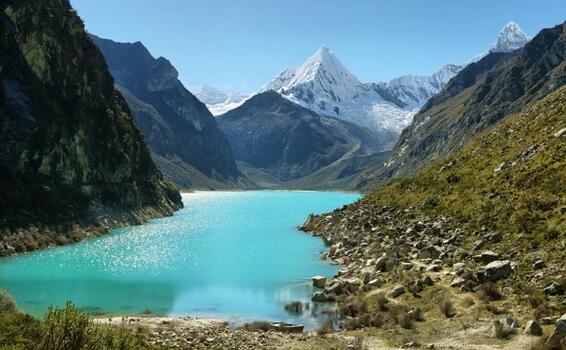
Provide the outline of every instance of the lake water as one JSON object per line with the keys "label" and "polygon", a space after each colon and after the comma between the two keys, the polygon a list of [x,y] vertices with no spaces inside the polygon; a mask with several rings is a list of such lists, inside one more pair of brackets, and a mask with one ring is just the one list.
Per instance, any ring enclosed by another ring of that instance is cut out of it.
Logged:
{"label": "lake water", "polygon": [[186,207],[171,217],[154,220],[145,225],[114,230],[110,235],[76,244],[0,260],[0,287],[13,295],[21,309],[36,316],[43,316],[49,305],[62,305],[69,299],[92,314],[131,314],[148,313],[160,315],[185,315],[228,319],[235,324],[255,319],[302,322],[309,328],[315,327],[326,316],[312,310],[301,315],[291,315],[284,310],[284,305],[293,300],[309,301],[312,293],[311,277],[317,275],[331,276],[339,269],[318,257],[325,248],[321,240],[297,230],[310,213],[321,213],[355,201],[359,196],[352,193],[252,191],[248,192],[200,192],[182,195]]}

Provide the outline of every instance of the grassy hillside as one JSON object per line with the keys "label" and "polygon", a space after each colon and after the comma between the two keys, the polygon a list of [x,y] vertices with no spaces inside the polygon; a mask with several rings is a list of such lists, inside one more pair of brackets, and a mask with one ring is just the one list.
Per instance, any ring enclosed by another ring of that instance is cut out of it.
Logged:
{"label": "grassy hillside", "polygon": [[[512,329],[501,333],[500,317],[512,317],[522,327],[530,320],[555,319],[566,312],[564,264],[566,253],[566,88],[564,87],[482,133],[449,157],[437,161],[408,178],[394,179],[356,203],[326,214],[310,217],[304,228],[323,238],[331,246],[327,256],[343,265],[340,276],[326,285],[325,293],[335,293],[342,310],[346,310],[345,328],[353,329],[370,326],[376,328],[363,334],[372,334],[389,340],[391,344],[399,346],[405,338],[424,342],[444,342],[457,336],[472,349],[485,345],[518,349],[559,349],[560,345],[541,345],[547,338],[526,338],[513,336],[521,329]],[[495,276],[489,268],[489,262],[494,262],[500,275]],[[411,319],[407,310],[419,310],[418,318]],[[554,330],[551,326],[544,331],[547,335]],[[522,346],[512,343],[526,341]],[[373,326],[378,315],[377,326]]]}

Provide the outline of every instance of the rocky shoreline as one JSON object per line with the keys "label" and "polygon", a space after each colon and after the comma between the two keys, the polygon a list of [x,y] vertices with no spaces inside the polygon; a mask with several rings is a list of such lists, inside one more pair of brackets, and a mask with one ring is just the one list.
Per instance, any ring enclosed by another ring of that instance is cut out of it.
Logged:
{"label": "rocky shoreline", "polygon": [[[489,325],[483,333],[469,340],[483,346],[492,343],[510,344],[524,336],[530,336],[526,343],[546,344],[541,349],[558,349],[566,344],[566,301],[564,291],[566,279],[563,262],[543,256],[539,251],[519,252],[508,245],[500,234],[481,228],[473,230],[448,217],[429,217],[416,208],[397,209],[390,207],[376,207],[362,202],[318,216],[312,215],[300,229],[322,238],[330,248],[321,257],[330,259],[342,266],[337,275],[325,282],[321,289],[312,296],[315,301],[338,301],[341,317],[341,329],[348,331],[376,328],[389,332],[395,329],[414,331],[414,335],[404,332],[406,339],[429,339],[428,348],[434,348],[434,341],[442,338],[442,330],[436,338],[423,336],[430,328],[431,321],[441,324],[445,322],[451,323],[459,318],[472,324],[481,319]],[[409,345],[414,341],[403,342],[400,336],[391,340],[396,346]],[[473,320],[467,319],[473,309]]]}
{"label": "rocky shoreline", "polygon": [[78,222],[61,224],[39,224],[15,229],[5,228],[0,230],[0,258],[11,256],[33,251],[71,244],[108,234],[111,230],[122,227],[140,225],[146,223],[152,219],[171,216],[176,208],[165,206],[160,208],[149,207],[117,213],[101,206],[93,211],[89,217]]}

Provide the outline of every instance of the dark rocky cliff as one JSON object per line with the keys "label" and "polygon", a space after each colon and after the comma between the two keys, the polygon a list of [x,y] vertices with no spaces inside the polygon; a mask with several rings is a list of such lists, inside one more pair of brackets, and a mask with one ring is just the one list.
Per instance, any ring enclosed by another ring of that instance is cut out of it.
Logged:
{"label": "dark rocky cliff", "polygon": [[121,95],[114,87],[114,82],[98,49],[85,32],[83,24],[67,0],[47,0],[39,2],[10,0],[0,4],[0,146],[0,240],[0,255],[39,248],[55,243],[61,244],[82,239],[90,233],[102,233],[115,226],[142,222],[151,217],[168,215],[182,206],[181,198],[175,187],[166,181],[154,164],[140,133],[133,123],[129,108]]}
{"label": "dark rocky cliff", "polygon": [[188,91],[178,79],[178,73],[171,63],[163,57],[155,59],[141,43],[120,43],[92,36],[103,54],[119,88],[130,106],[136,123],[152,150],[154,159],[163,173],[180,187],[189,188],[235,188],[252,187],[251,183],[237,168],[230,146],[212,114],[208,110],[193,94]]}

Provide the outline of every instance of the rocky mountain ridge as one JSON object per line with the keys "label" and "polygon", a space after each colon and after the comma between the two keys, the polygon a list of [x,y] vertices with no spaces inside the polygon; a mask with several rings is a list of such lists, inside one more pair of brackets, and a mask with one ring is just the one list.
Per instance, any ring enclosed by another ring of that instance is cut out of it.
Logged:
{"label": "rocky mountain ridge", "polygon": [[142,223],[150,218],[169,215],[183,206],[177,188],[165,180],[154,164],[141,135],[134,124],[127,104],[114,87],[112,77],[100,52],[86,34],[83,23],[66,0],[48,0],[40,3],[13,1],[4,1],[0,7],[0,82],[0,142],[2,149],[0,156],[0,256],[81,240],[89,236],[101,234],[116,226]]}
{"label": "rocky mountain ridge", "polygon": [[92,36],[105,57],[118,88],[126,99],[133,113],[134,119],[152,150],[153,157],[162,172],[180,187],[185,188],[215,189],[222,188],[244,188],[254,186],[237,168],[230,146],[221,132],[215,119],[203,103],[184,87],[178,79],[178,73],[172,64],[165,58],[154,58],[142,43],[120,43]]}

